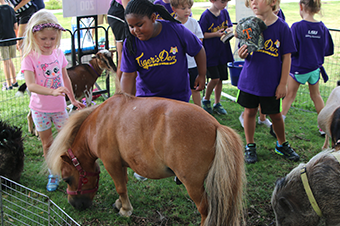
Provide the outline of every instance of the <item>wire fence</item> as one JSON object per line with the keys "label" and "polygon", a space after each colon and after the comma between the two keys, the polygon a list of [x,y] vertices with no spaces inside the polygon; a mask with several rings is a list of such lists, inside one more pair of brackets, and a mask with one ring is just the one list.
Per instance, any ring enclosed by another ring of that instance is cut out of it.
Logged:
{"label": "wire fence", "polygon": [[30,189],[0,175],[0,192],[1,224],[2,226],[13,225],[35,225],[48,226],[52,225],[73,226],[78,226],[80,225],[68,215],[47,196]]}
{"label": "wire fence", "polygon": [[[0,120],[7,121],[12,125],[21,126],[27,124],[26,116],[29,111],[29,97],[25,91],[23,96],[18,93],[18,88],[14,88],[10,90],[5,90],[6,79],[4,72],[4,64],[3,60],[0,60],[0,88],[2,88],[2,91],[0,91]],[[73,66],[72,61],[72,55],[71,42],[72,38],[77,39],[77,35],[79,34],[84,37],[82,40],[86,40],[84,35],[88,32],[88,36],[92,36],[91,44],[93,48],[93,42],[94,38],[91,32],[91,29],[86,29],[83,27],[84,30],[77,31],[77,30],[63,32],[61,42],[61,48],[64,52],[66,57],[69,63],[66,68]],[[109,50],[115,50],[115,40],[112,32],[110,27],[99,27],[102,29],[98,29],[98,39],[102,42],[104,41],[109,46]],[[13,64],[15,69],[16,79],[18,83],[19,87],[25,82],[24,78],[20,71],[21,65],[21,56],[19,51],[17,51],[16,57],[12,59]],[[97,84],[100,87],[105,87],[106,84],[105,75],[102,76],[97,79]],[[93,54],[84,55],[81,59],[82,63],[88,63],[88,61],[92,59]],[[114,82],[113,78],[110,83],[111,90],[110,95],[114,93]],[[84,49],[89,48],[88,43],[90,42],[85,43],[81,42],[81,48]],[[116,59],[116,54],[114,53],[113,59]],[[7,40],[0,41],[0,43],[9,41]],[[78,60],[75,64],[79,64]],[[19,40],[20,38],[15,39]]]}
{"label": "wire fence", "polygon": [[[17,89],[8,90],[0,92],[0,119],[2,120],[9,121],[12,125],[21,126],[25,125],[27,123],[26,116],[29,111],[29,99],[28,95],[20,96],[16,96]],[[340,78],[340,30],[336,29],[329,29],[334,42],[334,55],[325,58],[324,66],[329,76],[329,80],[326,84],[320,79],[320,92],[325,103],[331,91],[337,86],[337,82]],[[310,97],[308,85],[301,85],[298,91],[297,96],[292,106],[298,109],[315,112],[314,105]],[[109,27],[98,32],[100,39],[107,37],[107,41],[110,48],[114,48],[114,37]],[[62,39],[62,48],[67,49],[71,49],[70,45],[70,40],[77,36],[74,32],[67,30],[70,32],[64,32]],[[12,60],[18,75],[17,78],[19,85],[25,82],[20,74],[21,59],[18,51],[17,57]],[[237,92],[237,88],[229,83],[223,86],[223,92],[235,98]],[[0,86],[6,81],[4,73],[4,67],[2,62],[0,62]],[[64,51],[69,62],[68,66],[72,66],[72,60],[71,51]],[[105,76],[103,76],[98,79],[97,83],[105,87]],[[82,62],[85,63],[91,59],[91,55],[87,55],[82,58]],[[114,82],[110,82],[110,95],[114,94]],[[104,36],[106,32],[108,36]]]}

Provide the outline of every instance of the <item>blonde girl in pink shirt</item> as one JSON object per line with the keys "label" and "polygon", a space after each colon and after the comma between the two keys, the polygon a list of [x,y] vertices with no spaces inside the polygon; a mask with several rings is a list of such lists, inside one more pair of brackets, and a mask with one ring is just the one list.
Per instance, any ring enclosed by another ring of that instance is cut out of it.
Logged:
{"label": "blonde girl in pink shirt", "polygon": [[[66,30],[59,25],[56,17],[51,13],[46,10],[40,10],[31,17],[27,25],[24,42],[23,55],[21,70],[24,71],[24,75],[28,90],[32,93],[29,106],[32,112],[32,117],[42,143],[45,158],[53,139],[52,130],[52,121],[59,132],[68,118],[66,107],[65,94],[69,97],[71,103],[79,109],[85,106],[74,98],[71,82],[66,69],[67,61],[62,51],[58,47],[60,46],[61,32]],[[47,191],[55,191],[59,184],[59,176],[50,174],[48,178]]]}

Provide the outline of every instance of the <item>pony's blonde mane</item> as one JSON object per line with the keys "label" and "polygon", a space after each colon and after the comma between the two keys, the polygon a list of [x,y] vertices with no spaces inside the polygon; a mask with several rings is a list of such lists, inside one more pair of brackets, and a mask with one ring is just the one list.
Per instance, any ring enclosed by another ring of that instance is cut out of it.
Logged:
{"label": "pony's blonde mane", "polygon": [[78,111],[72,114],[63,128],[58,134],[52,144],[48,151],[46,158],[46,164],[53,174],[60,174],[62,159],[59,157],[63,154],[70,148],[76,136],[79,129],[83,122],[88,116],[89,114],[93,112],[97,106],[87,108]]}

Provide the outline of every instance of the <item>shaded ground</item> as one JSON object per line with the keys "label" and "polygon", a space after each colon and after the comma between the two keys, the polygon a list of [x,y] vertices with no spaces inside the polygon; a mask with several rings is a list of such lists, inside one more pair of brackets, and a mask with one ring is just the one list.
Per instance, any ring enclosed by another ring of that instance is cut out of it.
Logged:
{"label": "shaded ground", "polygon": [[[251,206],[247,209],[246,214],[246,222],[247,220],[246,226],[268,226],[275,225],[275,220],[274,213],[270,204],[271,203],[259,203],[258,209],[263,209],[261,210],[266,212],[264,213],[259,212],[255,206]],[[184,225],[189,225],[189,223],[185,223],[179,218],[173,218],[169,219],[165,216],[158,212],[158,217],[156,214],[151,218],[146,218],[133,215],[129,218],[131,218],[131,223],[127,224],[120,224],[121,226],[125,225],[138,226],[151,226],[149,225],[157,226]],[[112,225],[112,222],[104,222],[99,219],[91,219],[91,220],[83,222],[83,225],[91,225],[95,226],[104,225]]]}

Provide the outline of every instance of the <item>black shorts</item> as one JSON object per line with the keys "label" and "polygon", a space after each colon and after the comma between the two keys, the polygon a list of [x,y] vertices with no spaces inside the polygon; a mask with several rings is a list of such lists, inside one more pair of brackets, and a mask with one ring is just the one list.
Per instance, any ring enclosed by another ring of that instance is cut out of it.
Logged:
{"label": "black shorts", "polygon": [[193,68],[189,68],[188,73],[189,71],[190,86],[191,89],[195,89],[194,84],[196,79],[198,75],[198,71],[197,67]]}
{"label": "black shorts", "polygon": [[17,22],[20,24],[18,25],[23,24],[27,24],[32,15],[36,12],[36,7],[33,5],[32,4],[29,8],[24,11],[20,12],[17,16]]}
{"label": "black shorts", "polygon": [[108,16],[108,22],[111,28],[116,40],[116,42],[122,42],[124,41],[126,37],[126,33],[124,32],[128,32],[125,29],[127,25],[126,24],[124,16],[124,10],[123,6],[114,0],[113,1],[108,12],[107,18]]}
{"label": "black shorts", "polygon": [[249,108],[258,108],[259,104],[261,105],[261,113],[264,114],[276,114],[281,112],[282,110],[282,98],[278,99],[277,100],[275,96],[271,97],[266,97],[258,96],[244,92],[240,90],[238,90],[237,98],[236,102],[239,103],[242,107]]}
{"label": "black shorts", "polygon": [[207,77],[213,79],[217,79],[219,78],[221,80],[227,80],[228,78],[228,74],[226,64],[221,64],[221,65],[209,67],[207,67]]}

